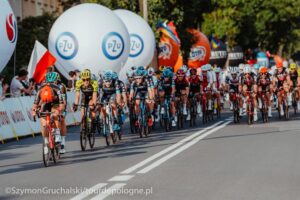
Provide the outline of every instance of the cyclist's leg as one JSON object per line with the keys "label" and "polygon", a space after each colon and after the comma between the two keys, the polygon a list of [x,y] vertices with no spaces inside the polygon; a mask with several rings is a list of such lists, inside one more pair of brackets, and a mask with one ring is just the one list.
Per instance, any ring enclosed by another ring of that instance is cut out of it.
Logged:
{"label": "cyclist's leg", "polygon": [[61,142],[61,138],[60,123],[60,118],[59,113],[60,115],[59,106],[60,105],[53,105],[51,109],[53,121],[54,121],[54,130],[55,138],[55,142]]}
{"label": "cyclist's leg", "polygon": [[183,103],[183,114],[186,115],[187,115],[187,102],[188,100],[185,88],[184,90],[182,90],[180,91],[181,95],[181,99]]}

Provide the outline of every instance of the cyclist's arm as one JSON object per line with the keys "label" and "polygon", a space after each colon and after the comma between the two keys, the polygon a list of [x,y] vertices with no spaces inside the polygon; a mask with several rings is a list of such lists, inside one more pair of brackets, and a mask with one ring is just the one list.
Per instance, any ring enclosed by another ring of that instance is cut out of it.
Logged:
{"label": "cyclist's arm", "polygon": [[98,86],[99,88],[98,83],[97,81],[94,81],[91,83],[93,88],[92,101],[92,102],[95,106],[97,102],[98,90]]}

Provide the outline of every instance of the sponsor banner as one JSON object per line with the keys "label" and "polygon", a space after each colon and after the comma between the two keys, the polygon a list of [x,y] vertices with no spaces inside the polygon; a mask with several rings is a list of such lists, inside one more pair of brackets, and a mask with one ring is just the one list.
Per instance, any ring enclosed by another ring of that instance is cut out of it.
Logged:
{"label": "sponsor banner", "polygon": [[228,54],[229,66],[238,66],[239,64],[244,62],[244,53],[241,47],[239,46],[237,46],[233,48]]}
{"label": "sponsor banner", "polygon": [[6,112],[10,118],[11,119],[11,123],[15,132],[16,135],[19,136],[23,136],[33,134],[33,131],[29,124],[27,115],[22,108],[22,106],[18,98],[7,98],[9,99],[5,99],[2,101],[5,108]]}
{"label": "sponsor banner", "polygon": [[12,121],[7,111],[6,112],[6,107],[4,105],[2,101],[0,101],[0,136],[1,136],[0,140],[8,139],[12,138],[17,137],[17,136],[14,130],[12,125]]}
{"label": "sponsor banner", "polygon": [[37,118],[35,123],[34,120],[31,114],[31,109],[34,101],[34,97],[32,96],[23,96],[25,97],[20,97],[19,100],[22,106],[24,113],[26,113],[26,115],[25,117],[34,133],[39,133],[41,131],[41,127],[40,120]]}

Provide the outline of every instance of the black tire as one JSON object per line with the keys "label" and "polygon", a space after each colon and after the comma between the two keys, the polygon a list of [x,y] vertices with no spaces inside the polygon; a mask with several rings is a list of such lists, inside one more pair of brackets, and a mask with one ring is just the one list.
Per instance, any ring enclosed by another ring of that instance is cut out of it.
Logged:
{"label": "black tire", "polygon": [[87,126],[85,116],[82,120],[81,127],[80,136],[80,140],[81,150],[84,151],[86,150],[87,138]]}
{"label": "black tire", "polygon": [[107,147],[110,146],[110,137],[107,135],[105,135],[105,139]]}
{"label": "black tire", "polygon": [[98,134],[101,135],[102,131],[102,123],[99,116],[97,118],[97,122],[96,127]]}
{"label": "black tire", "polygon": [[52,159],[55,165],[57,163],[57,159],[55,147],[54,149],[51,149],[51,150]]}
{"label": "black tire", "polygon": [[42,148],[43,158],[43,162],[45,167],[48,167],[49,165],[51,155],[52,157],[51,152],[49,146],[47,146],[48,150],[48,154],[45,154],[44,151],[45,144],[42,145],[43,150]]}
{"label": "black tire", "polygon": [[95,133],[93,133],[91,132],[88,136],[89,144],[91,149],[95,148],[94,147],[95,141]]}
{"label": "black tire", "polygon": [[248,118],[247,119],[248,125],[251,125],[252,123],[252,118],[251,120],[252,116],[251,111],[252,110],[251,105],[248,104],[247,107],[247,112],[248,110],[247,114]]}

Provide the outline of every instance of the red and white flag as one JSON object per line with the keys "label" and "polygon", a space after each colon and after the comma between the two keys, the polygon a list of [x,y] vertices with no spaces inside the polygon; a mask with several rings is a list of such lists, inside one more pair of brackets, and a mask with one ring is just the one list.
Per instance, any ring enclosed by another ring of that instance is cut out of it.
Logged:
{"label": "red and white flag", "polygon": [[36,41],[35,40],[35,45],[31,55],[30,61],[28,67],[28,73],[29,71],[28,77],[34,79],[36,83],[41,83],[44,79],[45,81],[45,77],[47,70],[47,68],[54,65],[56,61],[56,59],[50,52],[50,51],[45,48],[40,42]]}

